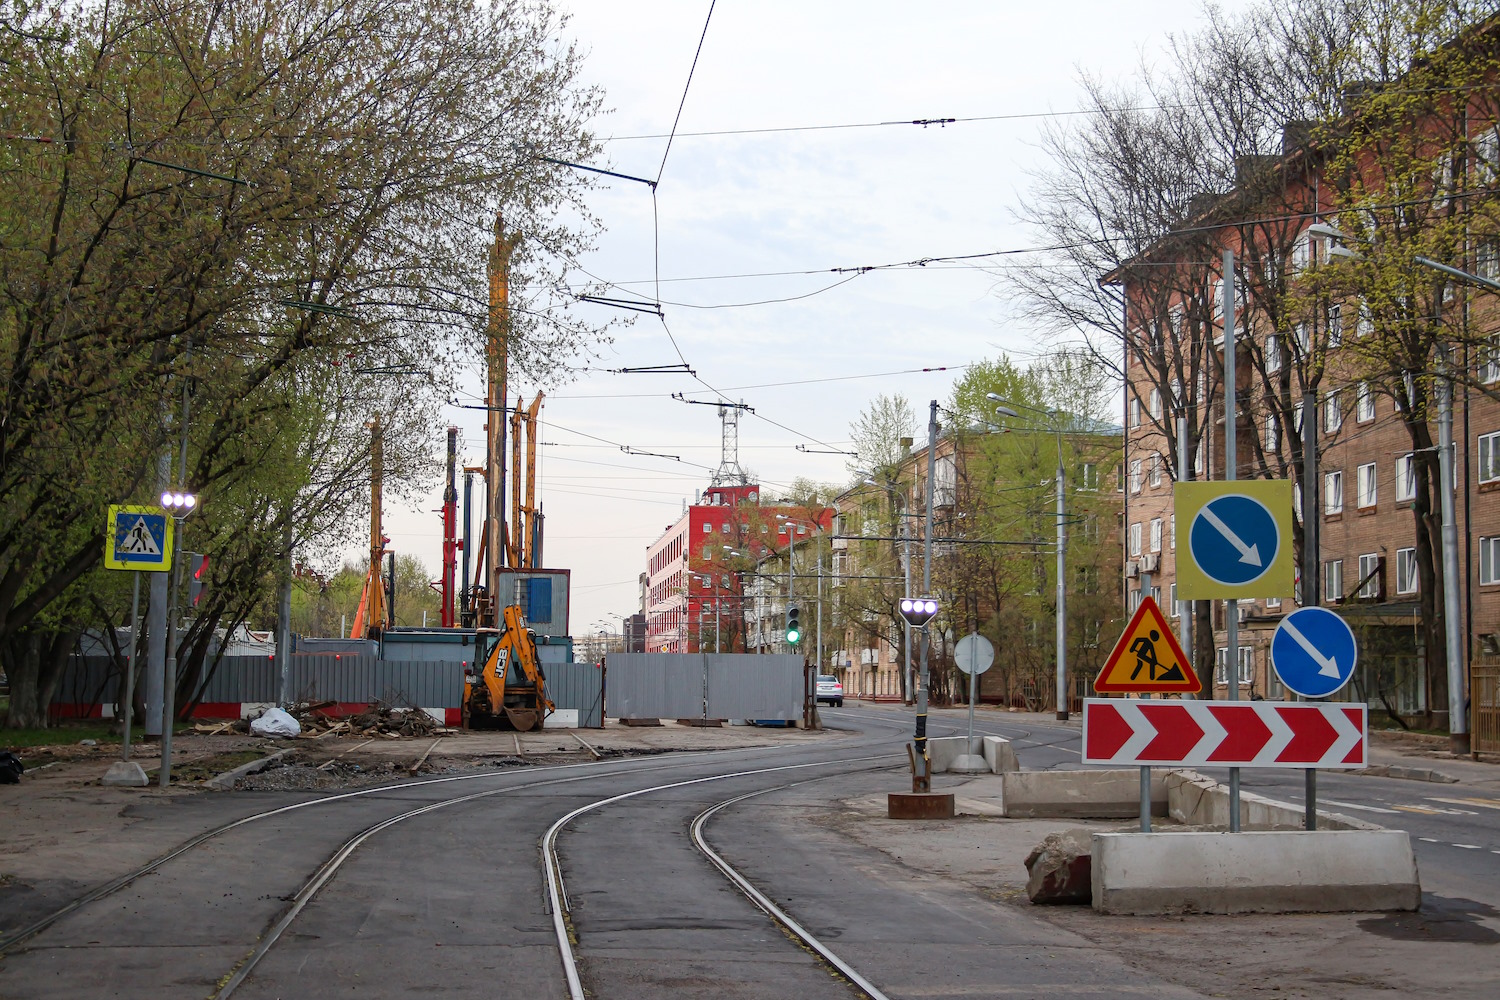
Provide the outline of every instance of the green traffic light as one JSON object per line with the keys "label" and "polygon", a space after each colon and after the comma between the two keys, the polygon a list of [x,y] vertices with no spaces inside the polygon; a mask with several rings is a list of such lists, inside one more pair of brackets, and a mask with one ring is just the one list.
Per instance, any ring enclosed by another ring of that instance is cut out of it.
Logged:
{"label": "green traffic light", "polygon": [[797,644],[800,640],[800,631],[793,629],[787,631],[787,641],[791,644]]}

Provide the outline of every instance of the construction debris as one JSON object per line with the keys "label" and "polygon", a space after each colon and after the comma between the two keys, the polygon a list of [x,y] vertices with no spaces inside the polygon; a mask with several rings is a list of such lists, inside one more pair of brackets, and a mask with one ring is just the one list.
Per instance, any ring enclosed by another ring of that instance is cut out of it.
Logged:
{"label": "construction debris", "polygon": [[327,737],[370,737],[392,739],[452,736],[457,730],[445,727],[423,710],[397,708],[378,702],[372,702],[359,714],[337,717],[326,712],[337,703],[330,701],[298,704],[291,712],[302,727],[301,739],[319,739]]}

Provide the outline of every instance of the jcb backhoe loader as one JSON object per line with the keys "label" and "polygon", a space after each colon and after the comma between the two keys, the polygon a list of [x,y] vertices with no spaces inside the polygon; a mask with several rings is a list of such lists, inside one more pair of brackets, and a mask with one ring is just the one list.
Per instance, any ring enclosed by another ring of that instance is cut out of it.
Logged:
{"label": "jcb backhoe loader", "polygon": [[481,627],[477,630],[475,664],[484,664],[477,675],[466,674],[463,706],[464,724],[467,728],[512,728],[518,731],[528,731],[540,727],[544,718],[555,709],[545,693],[545,678],[538,659],[534,633],[527,627],[520,606],[508,606],[503,609],[504,631]]}

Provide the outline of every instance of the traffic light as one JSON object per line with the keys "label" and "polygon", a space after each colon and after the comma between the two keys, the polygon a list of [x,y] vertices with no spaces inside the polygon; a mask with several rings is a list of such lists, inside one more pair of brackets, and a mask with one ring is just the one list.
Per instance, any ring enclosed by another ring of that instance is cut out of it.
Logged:
{"label": "traffic light", "polygon": [[919,597],[917,598],[903,598],[899,606],[901,615],[908,624],[914,627],[922,627],[935,617],[939,609],[938,602],[932,597]]}
{"label": "traffic light", "polygon": [[199,604],[208,579],[208,568],[209,562],[207,554],[189,553],[189,605],[195,607]]}
{"label": "traffic light", "polygon": [[789,606],[786,615],[786,638],[789,645],[795,647],[800,643],[801,635],[801,630],[799,618],[801,610],[795,606]]}

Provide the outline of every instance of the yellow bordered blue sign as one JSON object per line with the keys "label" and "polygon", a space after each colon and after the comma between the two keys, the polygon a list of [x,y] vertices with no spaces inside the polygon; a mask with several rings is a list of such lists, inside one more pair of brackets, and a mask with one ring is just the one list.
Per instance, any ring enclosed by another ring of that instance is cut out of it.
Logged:
{"label": "yellow bordered blue sign", "polygon": [[1173,493],[1177,531],[1186,533],[1186,545],[1179,545],[1177,555],[1178,598],[1183,600],[1292,597],[1294,588],[1292,484],[1282,479],[1177,483]]}
{"label": "yellow bordered blue sign", "polygon": [[105,545],[104,562],[106,569],[165,572],[171,568],[173,547],[173,518],[163,509],[156,506],[122,504],[109,506]]}

